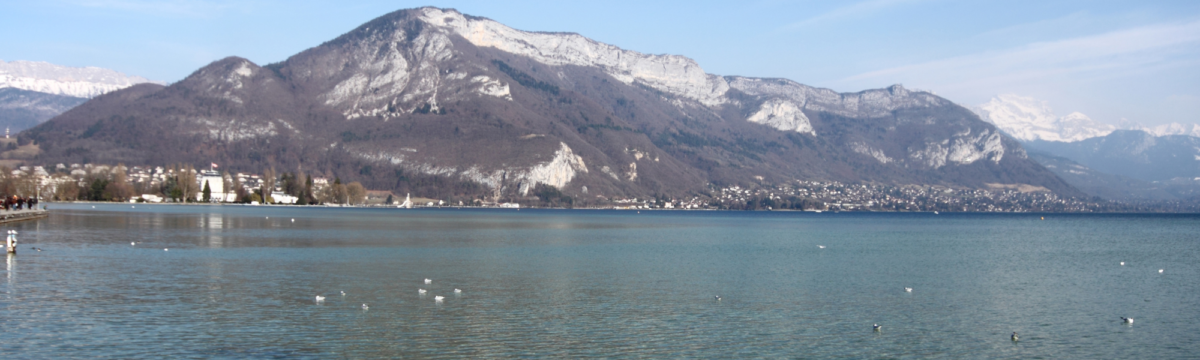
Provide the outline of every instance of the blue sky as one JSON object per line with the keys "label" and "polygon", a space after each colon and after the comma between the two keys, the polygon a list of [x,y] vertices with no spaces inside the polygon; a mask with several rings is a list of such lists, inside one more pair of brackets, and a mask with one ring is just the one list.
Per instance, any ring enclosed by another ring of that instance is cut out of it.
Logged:
{"label": "blue sky", "polygon": [[0,47],[0,59],[45,61],[70,66],[97,66],[167,82],[177,81],[209,62],[235,54],[261,64],[275,62],[337,36],[369,20],[395,10],[428,5],[455,8],[467,14],[487,17],[521,30],[573,32],[623,48],[648,53],[680,54],[697,60],[706,71],[713,74],[787,78],[810,85],[849,92],[901,83],[910,88],[931,90],[961,104],[976,105],[1004,92],[1047,100],[1060,116],[1076,110],[1102,122],[1115,124],[1122,118],[1149,125],[1173,122],[1200,123],[1200,1],[1012,1],[876,0],[836,2],[771,0],[730,2],[700,1],[443,1],[421,2],[404,1],[222,0],[58,0],[24,1],[0,0],[0,29],[5,35]]}

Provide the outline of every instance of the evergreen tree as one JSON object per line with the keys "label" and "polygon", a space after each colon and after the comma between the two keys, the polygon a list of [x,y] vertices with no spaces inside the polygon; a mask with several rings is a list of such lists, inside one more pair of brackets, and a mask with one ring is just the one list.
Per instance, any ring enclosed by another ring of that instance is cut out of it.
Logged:
{"label": "evergreen tree", "polygon": [[206,179],[205,181],[202,192],[203,200],[206,202],[211,202],[211,190],[208,179],[207,181]]}

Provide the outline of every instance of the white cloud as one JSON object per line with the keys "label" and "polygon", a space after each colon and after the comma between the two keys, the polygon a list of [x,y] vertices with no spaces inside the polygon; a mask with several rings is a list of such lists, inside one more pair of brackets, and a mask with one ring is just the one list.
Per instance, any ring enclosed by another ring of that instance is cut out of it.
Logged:
{"label": "white cloud", "polygon": [[1200,20],[1183,23],[1161,24],[1051,42],[1038,42],[999,51],[989,51],[863,73],[838,81],[847,85],[861,85],[867,83],[876,86],[916,79],[922,86],[944,91],[975,87],[990,87],[1032,81],[1049,77],[1093,72],[1098,76],[1110,76],[1137,72],[1148,66],[1170,67],[1175,63],[1192,63],[1191,59],[1179,59],[1177,55],[1195,51],[1200,43]]}
{"label": "white cloud", "polygon": [[907,3],[915,3],[923,0],[868,0],[837,8],[819,15],[785,25],[777,29],[780,31],[790,31],[815,25],[825,24],[825,23],[864,16],[890,7]]}
{"label": "white cloud", "polygon": [[234,4],[223,1],[201,0],[169,0],[165,1],[143,0],[76,0],[70,1],[73,5],[85,7],[109,9],[142,13],[154,15],[169,15],[195,17],[204,17],[211,16],[229,9],[234,8]]}

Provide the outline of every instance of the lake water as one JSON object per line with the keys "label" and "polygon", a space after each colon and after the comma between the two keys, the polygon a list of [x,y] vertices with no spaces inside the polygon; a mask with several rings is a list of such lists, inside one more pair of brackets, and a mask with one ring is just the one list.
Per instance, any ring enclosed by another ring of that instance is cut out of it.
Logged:
{"label": "lake water", "polygon": [[[856,214],[849,213],[508,210],[431,210],[98,204],[49,204],[53,214],[47,219],[2,226],[20,231],[20,254],[8,257],[0,282],[0,358],[330,358],[551,357],[710,358],[1197,358],[1200,346],[1200,215]],[[1122,324],[1120,316],[1134,317],[1135,324]],[[1021,334],[1019,343],[1008,339],[1013,330]]]}

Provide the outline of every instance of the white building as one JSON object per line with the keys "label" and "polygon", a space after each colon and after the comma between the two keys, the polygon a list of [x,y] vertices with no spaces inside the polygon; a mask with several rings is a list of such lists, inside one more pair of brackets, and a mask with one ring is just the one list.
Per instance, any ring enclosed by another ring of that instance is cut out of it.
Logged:
{"label": "white building", "polygon": [[198,187],[201,191],[197,193],[197,201],[203,201],[203,195],[202,191],[206,181],[209,185],[211,202],[232,202],[236,200],[236,193],[230,188],[227,192],[224,186],[225,181],[220,173],[214,170],[204,170],[197,173]]}

